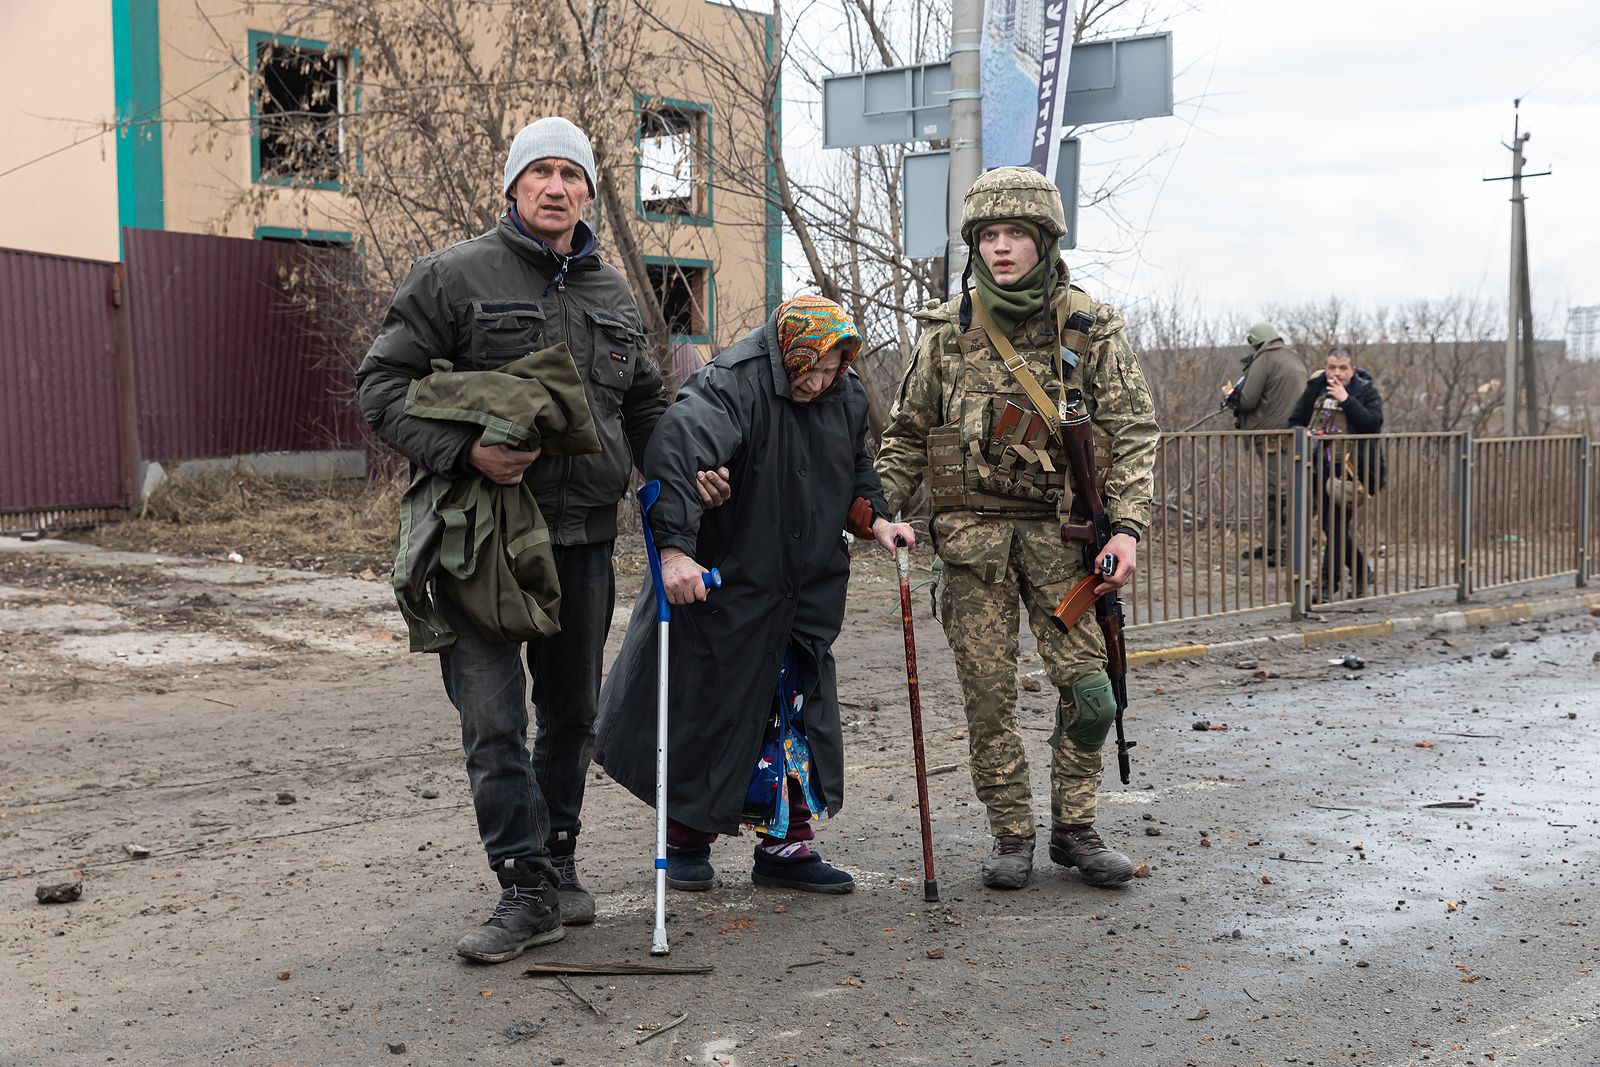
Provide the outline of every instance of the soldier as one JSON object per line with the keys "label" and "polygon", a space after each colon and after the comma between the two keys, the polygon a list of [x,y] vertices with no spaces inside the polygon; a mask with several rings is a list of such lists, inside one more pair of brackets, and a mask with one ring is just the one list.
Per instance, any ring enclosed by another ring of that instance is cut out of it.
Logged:
{"label": "soldier", "polygon": [[1080,547],[1063,544],[1059,526],[1074,497],[1057,426],[1070,399],[1082,404],[1092,419],[1097,480],[1117,533],[1106,545],[1117,566],[1096,591],[1122,587],[1135,571],[1138,540],[1148,527],[1158,431],[1150,392],[1116,310],[1072,286],[1056,248],[1066,229],[1063,205],[1052,183],[1028,168],[1006,167],[986,173],[966,193],[960,233],[973,253],[958,298],[916,314],[927,323],[903,383],[876,461],[890,510],[901,510],[924,479],[932,492],[932,541],[944,564],[939,610],[963,688],[974,789],[986,807],[994,845],[981,870],[986,887],[1020,889],[1031,878],[1035,833],[1028,768],[1016,719],[1019,600],[1026,606],[1029,623],[1059,699],[1053,737],[1051,859],[1095,886],[1112,886],[1132,877],[1133,862],[1104,845],[1094,826],[1104,742],[1116,716],[1102,636],[1090,611],[1067,633],[1055,627],[1049,612],[1086,571]]}
{"label": "soldier", "polygon": [[[1223,401],[1235,412],[1235,428],[1247,430],[1282,430],[1289,426],[1289,417],[1307,380],[1301,356],[1286,344],[1277,328],[1268,322],[1257,322],[1246,335],[1251,350],[1242,359],[1242,373],[1237,383],[1223,385]],[[1275,567],[1280,557],[1287,559],[1288,501],[1286,490],[1286,444],[1279,437],[1256,437],[1251,440],[1252,448],[1265,459],[1266,515],[1266,545],[1245,550],[1243,558],[1264,558],[1267,567]]]}

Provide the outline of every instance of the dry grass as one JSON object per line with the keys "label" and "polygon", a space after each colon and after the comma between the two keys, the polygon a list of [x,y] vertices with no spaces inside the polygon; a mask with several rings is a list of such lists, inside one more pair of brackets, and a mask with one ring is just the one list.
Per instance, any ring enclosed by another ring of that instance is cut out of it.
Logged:
{"label": "dry grass", "polygon": [[71,535],[109,548],[211,557],[237,552],[249,562],[318,570],[372,570],[381,577],[391,570],[401,497],[406,487],[403,476],[361,480],[258,475],[244,469],[168,477],[153,493],[139,516]]}

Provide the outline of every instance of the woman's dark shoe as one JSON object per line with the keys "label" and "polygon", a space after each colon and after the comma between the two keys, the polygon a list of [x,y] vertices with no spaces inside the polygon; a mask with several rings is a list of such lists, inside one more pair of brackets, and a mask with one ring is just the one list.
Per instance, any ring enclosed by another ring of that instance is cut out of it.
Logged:
{"label": "woman's dark shoe", "polygon": [[854,882],[852,875],[823,861],[820,856],[807,850],[793,856],[785,857],[772,854],[757,846],[755,850],[752,880],[755,885],[785,888],[816,893],[839,894],[853,892]]}
{"label": "woman's dark shoe", "polygon": [[715,870],[710,861],[710,846],[679,848],[668,845],[667,851],[666,883],[671,888],[682,891],[704,891],[713,888],[715,880]]}

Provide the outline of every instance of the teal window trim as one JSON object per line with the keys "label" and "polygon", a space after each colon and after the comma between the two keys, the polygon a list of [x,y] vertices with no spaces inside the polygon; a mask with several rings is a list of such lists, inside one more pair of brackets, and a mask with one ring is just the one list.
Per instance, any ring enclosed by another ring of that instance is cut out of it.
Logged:
{"label": "teal window trim", "polygon": [[[700,226],[713,226],[714,222],[712,157],[713,142],[713,108],[711,104],[681,99],[660,97],[636,92],[634,100],[635,210],[637,216],[651,222],[661,222]],[[677,215],[645,210],[642,196],[643,164],[641,145],[640,116],[652,106],[656,108],[703,113],[703,145],[700,163],[703,170],[704,214]]]}
{"label": "teal window trim", "polygon": [[[257,111],[257,98],[253,79],[258,69],[260,45],[264,43],[277,44],[306,51],[322,52],[344,61],[346,67],[341,76],[342,83],[350,92],[348,107],[341,98],[339,114],[342,137],[351,136],[344,121],[360,109],[361,90],[356,75],[359,59],[359,50],[346,52],[335,49],[328,41],[250,30],[247,34],[248,59],[252,80],[249,90],[249,106],[252,183],[288,186],[296,188],[340,191],[345,187],[343,181],[307,180],[289,176],[262,175],[260,156],[260,129]],[[352,151],[353,163],[358,173],[363,171],[362,155],[358,144]]]}
{"label": "teal window trim", "polygon": [[160,31],[158,0],[112,0],[116,156],[119,227],[164,230],[164,174],[161,118]]}
{"label": "teal window trim", "polygon": [[716,332],[716,308],[715,277],[711,260],[663,256],[643,255],[640,260],[648,266],[660,266],[696,268],[705,270],[706,284],[706,332],[702,334],[669,334],[669,339],[672,343],[711,344]]}
{"label": "teal window trim", "polygon": [[254,239],[276,239],[294,241],[317,241],[333,243],[341,243],[354,245],[355,241],[353,234],[347,231],[303,229],[289,227],[257,226],[253,232]]}
{"label": "teal window trim", "polygon": [[[783,252],[782,227],[783,217],[779,201],[776,159],[773,148],[775,138],[781,144],[783,87],[781,69],[778,74],[771,106],[775,137],[764,140],[766,200],[765,209],[765,279],[767,314],[769,318],[783,301]],[[775,34],[773,16],[768,14],[764,16],[764,32],[765,60],[769,67],[774,63]]]}

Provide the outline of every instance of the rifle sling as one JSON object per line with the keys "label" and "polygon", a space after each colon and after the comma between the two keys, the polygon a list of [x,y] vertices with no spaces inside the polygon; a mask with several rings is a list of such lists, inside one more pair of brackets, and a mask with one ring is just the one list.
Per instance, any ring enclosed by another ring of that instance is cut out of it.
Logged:
{"label": "rifle sling", "polygon": [[1002,359],[1003,364],[1021,386],[1039,415],[1044,421],[1052,437],[1060,438],[1059,422],[1061,417],[1060,411],[1027,368],[1024,358],[1018,355],[1009,340],[995,325],[980,296],[973,294],[971,301],[974,318]]}

